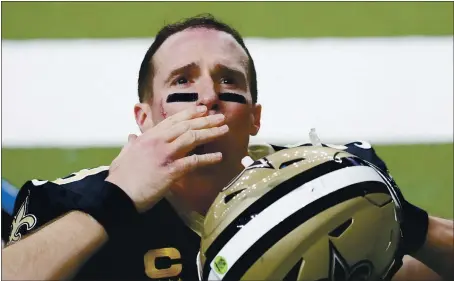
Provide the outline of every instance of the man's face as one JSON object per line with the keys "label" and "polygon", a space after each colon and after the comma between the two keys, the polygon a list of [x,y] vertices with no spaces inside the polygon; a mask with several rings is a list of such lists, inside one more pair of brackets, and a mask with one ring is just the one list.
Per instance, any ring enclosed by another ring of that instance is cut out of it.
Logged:
{"label": "man's face", "polygon": [[223,113],[226,118],[226,123],[229,127],[229,132],[226,136],[211,143],[198,148],[195,153],[223,152],[223,162],[231,163],[240,161],[246,154],[250,135],[255,135],[258,131],[260,124],[260,106],[252,104],[248,75],[248,58],[247,54],[231,35],[224,32],[202,28],[196,28],[182,31],[171,36],[163,43],[153,57],[154,70],[153,89],[153,97],[151,103],[153,124],[157,124],[166,118],[182,110],[201,104],[207,105],[210,114]]}

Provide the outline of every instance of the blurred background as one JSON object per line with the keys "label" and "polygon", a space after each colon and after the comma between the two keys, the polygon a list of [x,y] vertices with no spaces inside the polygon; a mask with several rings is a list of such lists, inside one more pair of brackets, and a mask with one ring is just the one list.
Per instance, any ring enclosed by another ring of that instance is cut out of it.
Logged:
{"label": "blurred background", "polygon": [[436,215],[448,218],[453,218],[453,2],[336,2],[233,2],[210,3],[206,2],[2,2],[2,210],[9,211],[17,189],[27,180],[35,178],[51,180],[85,168],[109,165],[127,139],[128,134],[137,132],[133,116],[133,106],[137,101],[137,80],[140,63],[155,34],[164,24],[197,14],[210,13],[233,26],[242,34],[255,61],[258,73],[259,101],[264,107],[262,129],[259,135],[252,139],[253,143],[268,142],[283,144],[309,141],[309,129],[315,127],[322,141],[326,143],[341,143],[360,139],[373,143],[379,155],[385,160],[407,199]]}

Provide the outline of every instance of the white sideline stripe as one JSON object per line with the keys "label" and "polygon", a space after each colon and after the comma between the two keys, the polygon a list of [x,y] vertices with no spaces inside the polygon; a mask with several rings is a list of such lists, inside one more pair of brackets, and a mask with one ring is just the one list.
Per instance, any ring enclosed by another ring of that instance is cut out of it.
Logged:
{"label": "white sideline stripe", "polygon": [[[448,36],[363,38],[310,38],[280,39],[244,38],[253,57],[257,70],[258,102],[263,105],[260,132],[251,138],[251,143],[264,142],[283,145],[289,143],[310,142],[306,132],[315,127],[322,142],[341,143],[362,139],[375,143],[453,142],[453,43],[453,35]],[[137,39],[25,40],[2,40],[2,147],[89,147],[124,146],[130,133],[140,133],[131,110],[137,102],[137,74],[144,54],[154,38]],[[102,122],[104,116],[108,116],[110,122]],[[295,81],[301,81],[296,88]]]}
{"label": "white sideline stripe", "polygon": [[214,269],[214,259],[210,264],[212,271],[217,275],[220,280],[224,277],[237,261],[250,247],[270,230],[286,218],[311,203],[323,197],[328,194],[350,185],[366,181],[373,181],[385,183],[378,173],[372,168],[365,166],[358,166],[344,168],[319,177],[299,187],[272,204],[253,219],[240,230],[221,250],[216,256],[222,256],[227,262],[228,268],[224,274],[218,274]]}

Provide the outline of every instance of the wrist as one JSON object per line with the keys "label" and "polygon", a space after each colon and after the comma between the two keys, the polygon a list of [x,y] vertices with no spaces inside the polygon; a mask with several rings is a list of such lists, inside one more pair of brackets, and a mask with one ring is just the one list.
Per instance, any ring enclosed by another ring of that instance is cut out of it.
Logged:
{"label": "wrist", "polygon": [[108,176],[105,180],[107,183],[117,187],[118,188],[122,190],[125,195],[127,195],[134,205],[134,206],[137,211],[137,212],[142,213],[147,209],[143,202],[136,198],[140,198],[137,195],[130,191],[130,189],[126,188],[127,184],[128,183],[121,182],[110,176]]}
{"label": "wrist", "polygon": [[88,214],[100,224],[104,229],[109,237],[120,236],[123,232],[136,224],[139,218],[139,214],[133,201],[126,192],[113,183],[106,180],[103,184],[96,186],[91,186],[91,191],[85,196],[81,198],[77,204],[77,210],[81,211]]}
{"label": "wrist", "polygon": [[105,184],[108,185],[112,185],[110,186],[115,187],[121,190],[124,194],[128,196],[129,198],[133,203],[136,209],[139,210],[139,208],[137,205],[134,194],[127,188],[126,189],[127,184],[116,179],[110,175],[105,179]]}
{"label": "wrist", "polygon": [[403,249],[406,254],[413,255],[421,249],[425,243],[427,238],[429,222],[429,218],[428,213],[424,210],[404,200],[403,215],[404,220],[401,226],[403,238]]}

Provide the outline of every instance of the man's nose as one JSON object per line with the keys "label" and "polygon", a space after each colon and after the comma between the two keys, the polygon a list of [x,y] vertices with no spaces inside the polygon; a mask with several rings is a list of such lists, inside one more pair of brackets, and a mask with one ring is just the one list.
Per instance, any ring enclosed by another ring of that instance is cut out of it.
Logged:
{"label": "man's nose", "polygon": [[213,114],[218,113],[219,109],[219,97],[214,85],[213,81],[208,83],[204,83],[205,85],[199,89],[199,98],[197,102],[197,105],[205,105],[207,108],[210,114]]}

